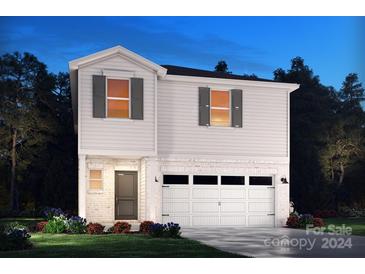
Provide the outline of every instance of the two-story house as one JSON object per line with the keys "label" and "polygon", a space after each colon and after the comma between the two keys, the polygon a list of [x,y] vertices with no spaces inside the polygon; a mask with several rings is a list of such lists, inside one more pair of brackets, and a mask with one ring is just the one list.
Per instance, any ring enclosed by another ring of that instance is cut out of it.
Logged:
{"label": "two-story house", "polygon": [[298,88],[297,84],[282,83],[261,79],[247,79],[243,76],[165,65],[158,65],[122,47],[118,46],[69,62],[75,126],[78,139],[79,177],[78,195],[79,215],[90,221],[110,225],[119,220],[126,220],[137,223],[146,220],[165,223],[171,221],[187,226],[283,226],[289,213],[289,103],[290,93]]}

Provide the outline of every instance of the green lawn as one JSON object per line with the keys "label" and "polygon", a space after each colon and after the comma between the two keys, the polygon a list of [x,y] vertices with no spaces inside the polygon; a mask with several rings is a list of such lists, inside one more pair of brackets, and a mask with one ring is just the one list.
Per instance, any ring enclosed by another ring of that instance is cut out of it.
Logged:
{"label": "green lawn", "polygon": [[365,219],[364,217],[360,218],[343,218],[339,217],[337,218],[328,218],[324,219],[326,226],[327,226],[331,224],[338,226],[342,226],[342,224],[345,224],[347,226],[352,227],[352,234],[355,235],[365,236]]}
{"label": "green lawn", "polygon": [[[148,236],[139,234],[119,234],[91,235],[84,234],[80,235],[58,234],[32,233],[31,241],[34,245],[32,249],[17,251],[4,251],[0,252],[0,257],[68,257],[115,257],[119,258],[136,257],[174,257],[197,258],[206,258],[211,257],[218,258],[228,257],[237,258],[241,256],[221,251],[192,240],[183,239],[152,238]],[[29,224],[39,220],[20,218],[15,219],[0,219],[0,223],[4,223],[12,221],[16,221],[23,224]]]}

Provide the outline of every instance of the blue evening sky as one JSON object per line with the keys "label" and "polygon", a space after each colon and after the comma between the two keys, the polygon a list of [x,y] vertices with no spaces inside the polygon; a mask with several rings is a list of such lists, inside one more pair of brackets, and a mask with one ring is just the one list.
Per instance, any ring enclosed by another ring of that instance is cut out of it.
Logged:
{"label": "blue evening sky", "polygon": [[291,58],[301,56],[320,78],[323,84],[335,86],[338,90],[347,73],[357,72],[365,85],[365,17],[168,17],[0,17],[0,53],[17,51],[34,53],[41,61],[47,64],[50,72],[67,71],[69,61],[119,44],[159,64],[171,64],[212,70],[219,59],[226,60],[231,71],[236,74],[253,73],[261,77],[272,79],[274,70],[280,67],[285,69],[289,68]]}

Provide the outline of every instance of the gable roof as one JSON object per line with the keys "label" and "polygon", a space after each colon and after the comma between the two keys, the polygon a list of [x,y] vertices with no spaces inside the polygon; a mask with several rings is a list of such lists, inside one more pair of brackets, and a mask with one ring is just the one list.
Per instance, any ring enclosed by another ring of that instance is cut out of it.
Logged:
{"label": "gable roof", "polygon": [[103,58],[114,55],[119,54],[132,60],[156,72],[158,76],[164,77],[166,75],[167,69],[133,52],[119,45],[114,47],[104,50],[98,52],[84,57],[73,60],[69,62],[69,68],[70,72],[79,68],[79,66],[84,65],[97,60]]}
{"label": "gable roof", "polygon": [[192,68],[179,66],[171,65],[160,65],[163,67],[167,69],[167,75],[171,75],[192,76],[200,77],[219,78],[227,79],[244,80],[258,81],[271,82],[276,82],[276,81],[268,79],[258,78],[253,78],[241,75],[238,75],[220,72],[211,71]]}

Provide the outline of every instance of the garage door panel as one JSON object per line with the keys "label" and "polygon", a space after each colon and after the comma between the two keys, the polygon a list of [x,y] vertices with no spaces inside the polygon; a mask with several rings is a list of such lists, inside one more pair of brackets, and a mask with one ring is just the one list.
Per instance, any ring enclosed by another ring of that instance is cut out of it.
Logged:
{"label": "garage door panel", "polygon": [[182,202],[172,201],[165,201],[163,204],[163,213],[189,213],[189,201]]}
{"label": "garage door panel", "polygon": [[162,222],[165,223],[172,222],[177,223],[181,226],[190,226],[190,216],[188,215],[179,215],[175,216],[162,216]]}
{"label": "garage door panel", "polygon": [[246,211],[246,203],[244,202],[221,202],[221,204],[220,208],[221,212],[226,213],[245,213]]}
{"label": "garage door panel", "polygon": [[162,207],[162,213],[169,216],[162,216],[163,223],[172,222],[178,223],[182,226],[239,226],[262,227],[273,227],[275,222],[275,216],[273,215],[275,211],[274,200],[275,190],[272,186],[262,185],[206,185],[191,184],[187,185],[171,185],[162,189],[163,200]]}
{"label": "garage door panel", "polygon": [[192,212],[195,213],[214,213],[218,214],[219,210],[219,207],[218,202],[195,202],[195,200],[192,204]]}
{"label": "garage door panel", "polygon": [[219,197],[219,192],[218,188],[204,188],[198,187],[200,188],[193,188],[192,191],[192,198],[195,199],[218,199]]}
{"label": "garage door panel", "polygon": [[221,225],[232,226],[246,226],[246,216],[244,215],[236,216],[238,215],[222,215],[221,218]]}
{"label": "garage door panel", "polygon": [[274,216],[272,215],[250,215],[252,216],[248,216],[248,226],[257,227],[273,227],[274,225]]}
{"label": "garage door panel", "polygon": [[242,187],[240,188],[232,188],[226,189],[222,188],[221,191],[221,199],[245,199],[246,195],[246,193],[245,189],[242,189]]}
{"label": "garage door panel", "polygon": [[208,216],[210,215],[199,215],[195,216],[192,216],[192,225],[195,226],[218,226],[219,224],[219,217],[216,215]]}
{"label": "garage door panel", "polygon": [[173,187],[167,187],[169,188],[164,187],[162,191],[163,191],[163,198],[166,199],[189,199],[189,188],[185,187],[177,187],[171,188]]}
{"label": "garage door panel", "polygon": [[273,188],[261,187],[256,187],[248,190],[248,199],[273,199],[274,195],[274,190]]}
{"label": "garage door panel", "polygon": [[270,213],[274,211],[274,204],[271,202],[249,202],[248,205],[248,211],[251,212],[265,212]]}

